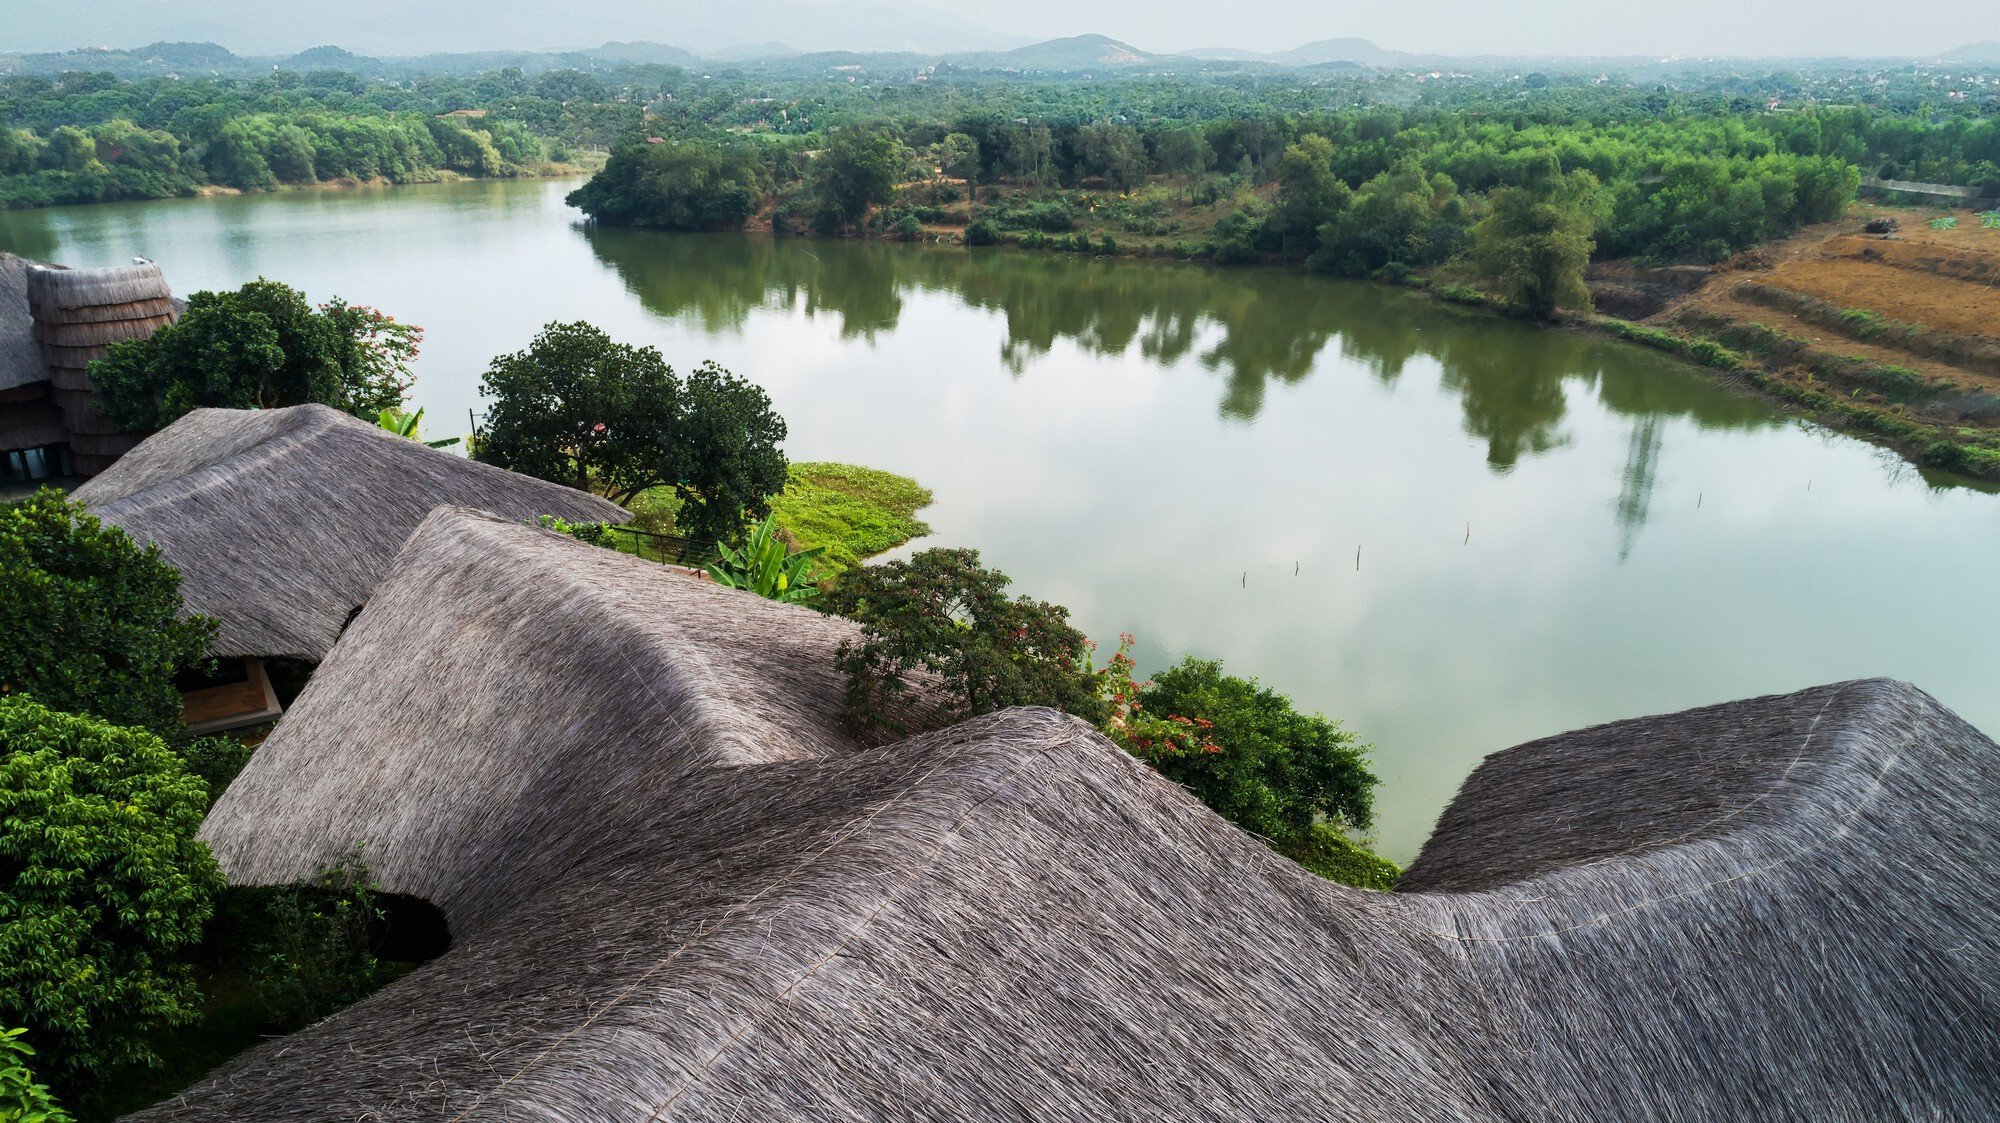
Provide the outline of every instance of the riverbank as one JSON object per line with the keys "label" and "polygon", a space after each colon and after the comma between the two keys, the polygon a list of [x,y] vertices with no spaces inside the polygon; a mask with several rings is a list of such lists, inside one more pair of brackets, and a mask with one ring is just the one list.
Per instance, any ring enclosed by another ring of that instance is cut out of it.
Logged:
{"label": "riverbank", "polygon": [[[2000,233],[1983,214],[1861,204],[1841,218],[1709,267],[1648,268],[1625,262],[1595,263],[1586,281],[1607,315],[1564,313],[1548,326],[1607,335],[1673,354],[1819,423],[1868,439],[1923,468],[2000,483],[2000,337],[1989,334],[2000,321]],[[934,191],[935,204],[902,202],[882,209],[854,232],[858,237],[962,246],[996,245],[1090,256],[1303,268],[1298,260],[1259,252],[1233,256],[1216,230],[1224,215],[1270,201],[1251,192],[1203,205],[1187,188],[1177,197],[1171,185],[1151,185],[1127,197],[1084,191],[1063,199],[991,187],[984,210],[968,200],[948,200],[950,184]],[[1374,277],[1450,304],[1508,313],[1450,265]],[[769,210],[759,220],[776,233],[804,234]],[[1009,216],[1007,229],[993,219],[995,212]]]}

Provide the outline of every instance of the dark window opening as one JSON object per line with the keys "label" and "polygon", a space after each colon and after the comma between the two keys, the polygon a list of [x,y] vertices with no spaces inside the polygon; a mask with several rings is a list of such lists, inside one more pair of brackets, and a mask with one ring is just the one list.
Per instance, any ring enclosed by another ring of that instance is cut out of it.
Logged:
{"label": "dark window opening", "polygon": [[451,941],[446,917],[433,903],[420,897],[385,892],[377,894],[376,903],[381,914],[370,927],[371,950],[377,958],[393,962],[420,963],[436,958],[449,950]]}

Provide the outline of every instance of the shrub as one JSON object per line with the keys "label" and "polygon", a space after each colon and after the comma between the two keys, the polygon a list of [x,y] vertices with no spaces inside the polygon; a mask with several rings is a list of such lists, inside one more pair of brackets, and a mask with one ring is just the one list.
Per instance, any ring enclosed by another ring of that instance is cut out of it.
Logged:
{"label": "shrub", "polygon": [[911,676],[928,673],[940,678],[944,699],[936,718],[955,721],[1017,704],[1056,707],[1098,724],[1110,716],[1086,662],[1087,640],[1068,622],[1067,608],[1005,594],[1011,579],[981,565],[976,550],[932,548],[905,560],[852,570],[819,600],[821,609],[859,621],[863,637],[838,649],[837,664],[849,677],[845,717],[855,729],[907,729],[899,716],[911,701]]}
{"label": "shrub", "polygon": [[568,536],[586,544],[609,547],[611,535],[610,528],[602,523],[572,523],[557,516],[544,514],[538,517],[537,524],[544,529]]}
{"label": "shrub", "polygon": [[1280,844],[1307,840],[1318,823],[1363,830],[1372,824],[1372,791],[1377,781],[1365,762],[1368,749],[1333,721],[1295,710],[1288,699],[1250,679],[1227,675],[1219,662],[1190,658],[1162,673],[1137,691],[1138,711],[1186,730],[1186,735],[1159,735],[1141,725],[1123,734],[1132,751],[1187,788],[1228,820]]}
{"label": "shrub", "polygon": [[915,214],[904,214],[895,220],[889,228],[889,235],[897,240],[912,241],[922,236],[924,226]]}
{"label": "shrub", "polygon": [[968,246],[988,246],[996,244],[1000,241],[999,226],[989,218],[981,218],[970,223],[966,228],[965,241]]}
{"label": "shrub", "polygon": [[1955,215],[1946,215],[1932,219],[1929,225],[1934,229],[1942,231],[1955,230],[1959,224],[1959,218]]}
{"label": "shrub", "polygon": [[70,1116],[57,1105],[47,1086],[36,1082],[27,1062],[36,1053],[22,1038],[26,1031],[22,1029],[0,1029],[0,1121],[7,1123],[70,1123]]}
{"label": "shrub", "polygon": [[0,509],[0,637],[0,696],[27,692],[53,709],[93,715],[117,724],[145,727],[165,735],[178,731],[182,700],[172,681],[177,671],[204,659],[215,630],[206,618],[181,619],[180,577],[154,546],[141,546],[116,527],[107,527],[54,489],[44,489],[23,502]]}
{"label": "shrub", "polygon": [[49,709],[27,697],[0,698],[0,1023],[22,1026],[53,1062],[49,1075],[62,1086],[122,1065],[155,1061],[147,1035],[194,1019],[198,998],[190,972],[179,959],[201,936],[223,878],[211,854],[194,838],[208,804],[204,783],[188,772],[179,757],[151,733]]}
{"label": "shrub", "polygon": [[804,604],[815,598],[819,591],[811,575],[821,551],[817,548],[793,551],[779,535],[773,517],[767,516],[751,532],[740,550],[726,544],[719,544],[720,559],[706,567],[710,577],[723,586],[748,591],[760,597],[785,603]]}
{"label": "shrub", "polygon": [[380,984],[384,966],[372,952],[371,932],[383,918],[378,892],[358,854],[319,871],[308,881],[272,887],[234,888],[226,894],[214,928],[234,945],[222,950],[245,967],[274,1027],[287,1031],[306,1025],[369,994]]}

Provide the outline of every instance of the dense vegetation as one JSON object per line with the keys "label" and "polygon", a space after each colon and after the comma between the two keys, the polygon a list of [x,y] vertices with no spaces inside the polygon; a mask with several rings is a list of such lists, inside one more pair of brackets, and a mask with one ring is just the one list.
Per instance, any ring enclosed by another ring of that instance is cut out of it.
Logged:
{"label": "dense vegetation", "polygon": [[271,408],[309,403],[325,404],[368,418],[400,407],[413,379],[411,366],[422,338],[421,330],[371,308],[336,300],[316,308],[300,292],[277,282],[259,279],[231,292],[196,292],[182,318],[145,338],[115,343],[89,371],[107,414],[129,432],[156,431],[196,407]]}
{"label": "dense vegetation", "polygon": [[364,872],[349,868],[312,886],[225,891],[215,861],[194,836],[205,812],[247,758],[248,746],[227,737],[193,738],[181,728],[176,672],[205,663],[213,622],[180,616],[179,576],[159,554],[89,516],[55,491],[0,508],[0,885],[0,1026],[21,1029],[0,1058],[0,1109],[36,1096],[15,1044],[33,1049],[34,1072],[84,1115],[106,1115],[140,1106],[222,1059],[273,1030],[290,1029],[379,984],[384,973],[369,953],[370,898]]}

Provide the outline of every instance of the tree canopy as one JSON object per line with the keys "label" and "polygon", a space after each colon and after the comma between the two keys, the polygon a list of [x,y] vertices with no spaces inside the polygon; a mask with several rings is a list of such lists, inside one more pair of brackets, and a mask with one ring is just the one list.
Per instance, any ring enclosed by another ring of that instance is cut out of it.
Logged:
{"label": "tree canopy", "polygon": [[603,169],[566,198],[569,203],[605,225],[651,227],[671,230],[704,231],[740,228],[757,211],[763,191],[764,165],[746,146],[663,141],[625,144],[613,152]]}
{"label": "tree canopy", "polygon": [[83,1078],[154,1060],[148,1036],[154,1030],[192,1021],[199,1001],[192,974],[178,958],[199,940],[224,881],[214,859],[194,837],[208,805],[206,787],[156,735],[83,716],[56,712],[26,696],[0,696],[0,1024],[26,1027],[54,1082],[72,1087]]}
{"label": "tree canopy", "polygon": [[493,359],[480,386],[491,404],[475,448],[479,459],[514,471],[600,493],[623,504],[650,488],[670,487],[681,500],[675,525],[697,549],[738,536],[746,519],[768,514],[769,499],[785,484],[787,463],[779,448],[787,429],[762,389],[712,363],[704,363],[682,378],[654,348],[620,344],[587,322],[546,326],[526,350]]}
{"label": "tree canopy", "polygon": [[316,309],[299,290],[262,278],[231,292],[195,292],[181,319],[146,338],[113,343],[105,357],[91,364],[90,376],[108,416],[129,432],[156,430],[198,407],[266,408],[318,402],[367,417],[401,404],[412,378],[410,369],[422,332],[373,309],[335,301]]}
{"label": "tree canopy", "polygon": [[178,574],[152,545],[142,546],[117,527],[106,526],[53,489],[44,489],[25,501],[0,508],[0,636],[0,697],[28,693],[51,707],[171,735],[180,728],[181,696],[172,683],[177,672],[206,659],[215,625],[204,618],[182,619]]}
{"label": "tree canopy", "polygon": [[1487,214],[1474,226],[1471,263],[1503,301],[1525,315],[1543,320],[1560,308],[1590,309],[1592,300],[1582,274],[1592,255],[1601,194],[1597,179],[1588,172],[1560,173],[1551,171],[1528,186],[1498,188],[1489,196]]}
{"label": "tree canopy", "polygon": [[958,720],[1013,705],[1042,705],[1061,709],[1093,722],[1103,722],[1110,712],[1086,663],[1087,639],[1068,622],[1068,609],[1024,596],[1008,597],[1009,577],[981,565],[977,550],[930,548],[907,559],[849,570],[818,602],[820,609],[854,619],[863,626],[862,639],[841,648],[837,663],[849,676],[847,719],[858,728],[898,728],[911,701],[912,675],[938,675],[949,700],[939,719]]}

